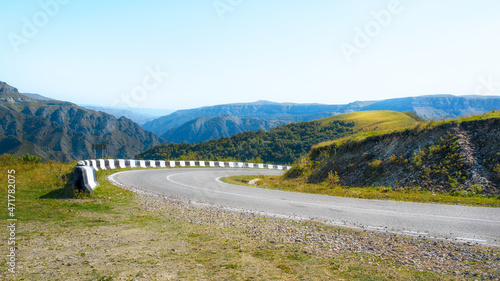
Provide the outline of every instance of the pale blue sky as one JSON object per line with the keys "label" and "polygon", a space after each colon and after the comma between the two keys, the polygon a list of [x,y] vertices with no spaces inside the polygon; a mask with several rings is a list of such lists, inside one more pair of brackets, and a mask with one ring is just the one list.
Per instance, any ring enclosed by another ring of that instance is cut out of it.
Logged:
{"label": "pale blue sky", "polygon": [[1,1],[0,6],[0,80],[17,87],[21,92],[36,93],[81,104],[133,106],[137,107],[178,109],[226,103],[266,100],[281,102],[344,104],[358,100],[373,100],[430,94],[467,94],[500,95],[500,0],[465,1],[449,0],[360,0],[356,1],[296,0],[240,0],[142,1],[52,0],[26,1]]}

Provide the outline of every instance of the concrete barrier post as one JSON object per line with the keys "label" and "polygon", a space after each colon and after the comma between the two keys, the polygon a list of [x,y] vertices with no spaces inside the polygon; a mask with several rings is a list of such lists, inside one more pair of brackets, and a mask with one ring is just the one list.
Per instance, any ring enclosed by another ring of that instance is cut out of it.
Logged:
{"label": "concrete barrier post", "polygon": [[99,186],[96,176],[96,170],[94,167],[90,166],[77,166],[74,171],[75,175],[75,188],[76,190],[87,191],[91,194],[95,188],[95,187]]}

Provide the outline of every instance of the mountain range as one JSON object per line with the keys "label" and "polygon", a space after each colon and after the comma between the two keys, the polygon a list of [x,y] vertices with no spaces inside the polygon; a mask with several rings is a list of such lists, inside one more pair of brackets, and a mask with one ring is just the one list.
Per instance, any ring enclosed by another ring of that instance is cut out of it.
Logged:
{"label": "mountain range", "polygon": [[403,112],[413,112],[426,119],[440,120],[446,118],[454,118],[485,113],[500,108],[500,96],[464,96],[442,95],[423,96],[400,98],[377,101],[358,101],[344,105],[278,103],[266,101],[260,101],[252,103],[245,103],[218,105],[177,111],[173,113],[145,123],[142,127],[172,142],[198,142],[230,136],[247,131],[256,131],[260,129],[266,129],[285,124],[303,121],[309,121],[349,112],[380,110],[389,110]]}
{"label": "mountain range", "polygon": [[[117,118],[109,114],[86,109],[69,102],[60,101],[33,94],[23,95],[15,88],[4,82],[0,82],[0,154],[7,153],[17,155],[28,153],[37,155],[46,160],[64,161],[66,162],[81,159],[98,157],[131,158],[136,154],[155,145],[166,143],[163,139],[145,130],[132,121],[124,117]],[[95,146],[106,144],[105,150],[95,151]]]}
{"label": "mountain range", "polygon": [[290,123],[284,120],[274,119],[246,118],[242,117],[224,115],[210,118],[200,117],[189,121],[178,127],[171,129],[162,135],[162,138],[167,139],[172,142],[177,143],[185,142],[192,143],[198,143],[204,141],[221,138],[222,137],[228,137],[238,133],[249,131],[267,130],[285,124]]}
{"label": "mountain range", "polygon": [[150,121],[154,120],[158,118],[175,112],[175,110],[161,109],[142,108],[124,107],[102,106],[90,105],[82,104],[79,106],[92,110],[97,111],[101,111],[112,115],[119,119],[122,115],[123,116],[137,123],[142,126],[144,124]]}

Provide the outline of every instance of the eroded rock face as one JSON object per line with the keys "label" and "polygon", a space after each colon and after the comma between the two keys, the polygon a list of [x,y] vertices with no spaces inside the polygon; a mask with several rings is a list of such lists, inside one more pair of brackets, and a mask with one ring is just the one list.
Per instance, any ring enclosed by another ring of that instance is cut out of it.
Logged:
{"label": "eroded rock face", "polygon": [[[108,114],[82,108],[72,103],[53,100],[41,100],[28,97],[18,93],[17,89],[0,81],[0,144],[2,153],[17,154],[31,153],[39,156],[46,160],[69,161],[94,157],[131,158],[146,149],[165,142],[165,141],[152,133],[145,131],[137,124],[126,118],[118,119]],[[92,150],[92,144],[107,143],[107,150],[103,153]]]}
{"label": "eroded rock face", "polygon": [[316,163],[309,178],[310,182],[320,182],[325,180],[329,172],[336,171],[340,177],[341,184],[348,186],[389,186],[395,189],[420,188],[426,190],[450,192],[469,192],[487,194],[500,194],[500,118],[445,124],[430,128],[419,128],[368,138],[359,142],[349,142],[339,146],[331,146],[313,150],[309,156],[309,160]]}
{"label": "eroded rock face", "polygon": [[0,80],[0,93],[18,93],[18,89],[11,86],[4,82],[1,82]]}

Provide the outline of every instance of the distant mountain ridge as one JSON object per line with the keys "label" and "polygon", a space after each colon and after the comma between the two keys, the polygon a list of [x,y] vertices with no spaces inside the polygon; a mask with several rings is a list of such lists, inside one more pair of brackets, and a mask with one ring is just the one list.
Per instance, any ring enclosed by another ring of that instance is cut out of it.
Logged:
{"label": "distant mountain ridge", "polygon": [[[245,131],[254,131],[256,128],[240,126],[233,130],[227,127],[227,123],[221,122],[221,116],[230,116],[236,118],[248,118],[265,120],[260,123],[280,125],[296,122],[314,120],[340,114],[360,111],[389,110],[403,112],[411,111],[424,118],[439,120],[445,118],[454,118],[485,113],[500,108],[500,96],[464,96],[442,95],[428,95],[424,96],[389,99],[378,101],[358,101],[343,105],[280,103],[265,101],[259,101],[252,103],[242,103],[218,105],[178,111],[143,124],[143,128],[174,142],[193,142],[206,141],[221,136],[230,136]],[[193,127],[193,123],[198,124]]]}
{"label": "distant mountain ridge", "polygon": [[242,133],[248,131],[268,130],[277,126],[289,123],[281,120],[270,120],[255,118],[248,118],[225,115],[211,118],[200,117],[187,122],[179,127],[171,129],[161,136],[162,138],[167,139],[172,142],[180,142],[197,143],[204,141],[221,138],[222,137],[229,137],[235,134]]}
{"label": "distant mountain ridge", "polygon": [[373,103],[363,107],[363,110],[391,110],[403,112],[406,111],[411,111],[426,119],[440,120],[444,118],[454,118],[481,114],[500,109],[500,96],[480,96],[474,95],[464,96],[442,95],[428,95],[426,96],[410,97],[385,100]]}
{"label": "distant mountain ridge", "polygon": [[131,158],[136,154],[155,145],[167,142],[150,132],[145,131],[137,124],[126,118],[117,118],[108,114],[85,109],[69,102],[60,101],[49,99],[35,99],[19,93],[17,89],[4,82],[0,82],[0,154],[7,153],[17,155],[28,153],[37,155],[47,160],[62,161],[66,162],[80,159],[96,157],[95,152],[92,148],[92,144],[107,143],[107,148],[104,157],[123,158]]}
{"label": "distant mountain ridge", "polygon": [[174,112],[174,110],[151,109],[133,108],[116,107],[108,106],[84,105],[80,105],[80,106],[91,110],[100,111],[110,114],[118,118],[123,116],[137,123],[142,126],[145,123],[156,119],[167,114]]}
{"label": "distant mountain ridge", "polygon": [[22,93],[22,95],[35,99],[40,100],[46,100],[44,101],[54,100],[54,99],[47,97],[34,93]]}
{"label": "distant mountain ridge", "polygon": [[178,127],[189,121],[202,117],[207,118],[218,117],[226,115],[234,117],[251,118],[256,118],[268,120],[276,120],[285,121],[288,123],[303,121],[308,121],[327,117],[337,113],[340,107],[336,105],[308,104],[278,103],[262,101],[251,103],[244,103],[217,105],[185,110],[179,110],[169,115],[164,116],[144,124],[142,127],[158,135],[166,133],[170,129]]}

